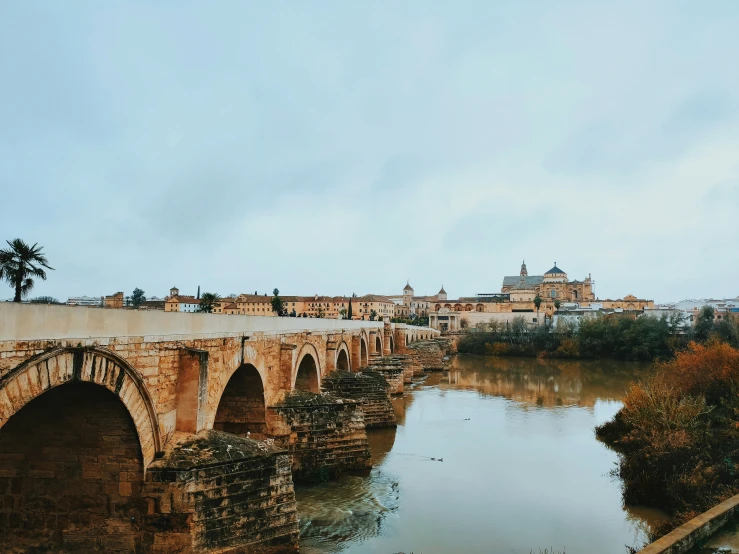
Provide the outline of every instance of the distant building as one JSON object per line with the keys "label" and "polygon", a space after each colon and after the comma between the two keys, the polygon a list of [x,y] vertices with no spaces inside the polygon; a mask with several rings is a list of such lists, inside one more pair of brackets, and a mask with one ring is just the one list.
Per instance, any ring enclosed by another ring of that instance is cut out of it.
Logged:
{"label": "distant building", "polygon": [[69,297],[67,301],[67,305],[72,306],[91,306],[100,307],[105,305],[105,297],[94,297],[83,296],[79,297]]}
{"label": "distant building", "polygon": [[689,299],[671,303],[667,303],[645,309],[645,313],[658,317],[662,315],[667,315],[680,314],[690,326],[694,324],[697,320],[700,313],[705,306],[709,306],[713,308],[714,312],[713,318],[716,323],[732,315],[739,316],[739,297],[736,298],[722,299]]}
{"label": "distant building", "polygon": [[200,299],[196,297],[184,295],[180,295],[178,287],[172,287],[170,290],[170,295],[164,300],[164,311],[169,312],[185,312],[190,313],[198,311],[200,304]]}
{"label": "distant building", "polygon": [[194,297],[190,296],[178,295],[180,296],[174,296],[167,299],[164,304],[165,306],[164,310],[168,312],[185,312],[190,313],[198,311],[200,304],[200,300]]}
{"label": "distant building", "polygon": [[165,310],[165,299],[157,299],[155,296],[154,298],[143,301],[138,307],[139,310]]}
{"label": "distant building", "polygon": [[[540,325],[545,318],[552,318],[559,309],[571,312],[565,317],[571,320],[603,310],[610,311],[640,313],[645,309],[654,306],[653,300],[641,299],[631,295],[616,300],[596,298],[593,292],[593,280],[589,274],[584,280],[569,280],[567,273],[558,267],[555,261],[552,268],[542,275],[529,275],[525,262],[523,262],[518,276],[505,276],[499,293],[481,293],[474,297],[461,297],[455,300],[450,300],[440,293],[430,306],[430,326],[443,330],[454,331],[457,327],[457,318],[442,315],[454,312],[465,312],[459,319],[459,328],[465,325],[473,326],[477,323],[495,321],[504,325],[515,318],[523,317],[530,325]],[[538,310],[535,303],[537,294],[541,301]],[[582,314],[573,313],[579,310]]]}
{"label": "distant building", "polygon": [[118,292],[110,296],[106,296],[104,300],[104,304],[106,308],[111,308],[120,309],[124,307],[124,303],[125,301],[123,292]]}
{"label": "distant building", "polygon": [[414,290],[410,285],[408,281],[400,296],[389,296],[388,298],[395,303],[395,316],[404,317],[415,315],[420,317],[428,315],[433,303],[440,301],[445,301],[447,298],[447,294],[442,284],[441,290],[435,295],[427,296],[416,296]]}
{"label": "distant building", "polygon": [[352,310],[355,319],[369,320],[373,311],[377,314],[377,319],[381,320],[386,317],[391,318],[395,317],[395,311],[396,305],[394,301],[388,297],[370,294],[359,297],[353,298]]}

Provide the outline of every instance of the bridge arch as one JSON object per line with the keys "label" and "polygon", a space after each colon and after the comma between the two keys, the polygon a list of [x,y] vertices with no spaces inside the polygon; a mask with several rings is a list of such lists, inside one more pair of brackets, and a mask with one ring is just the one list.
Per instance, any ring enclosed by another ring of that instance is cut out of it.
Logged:
{"label": "bridge arch", "polygon": [[364,336],[360,336],[360,367],[365,367],[369,364],[369,359],[367,342]]}
{"label": "bridge arch", "polygon": [[20,407],[0,429],[0,451],[11,455],[0,458],[0,470],[5,475],[12,475],[15,490],[11,490],[11,516],[32,524],[4,527],[4,541],[26,551],[62,552],[69,543],[74,543],[82,551],[132,552],[143,551],[141,523],[146,513],[146,501],[142,498],[145,470],[144,460],[135,423],[122,398],[108,387],[89,381],[70,379],[40,393]]}
{"label": "bridge arch", "polygon": [[375,352],[378,354],[382,355],[383,351],[383,347],[382,340],[379,334],[375,336]]}
{"label": "bridge arch", "polygon": [[342,371],[351,371],[351,367],[350,360],[349,350],[346,342],[342,341],[337,348],[336,352],[335,369]]}
{"label": "bridge arch", "polygon": [[265,392],[262,376],[255,366],[245,362],[233,372],[222,392],[216,412],[213,425],[214,429],[242,436],[253,434],[259,437],[267,434]]}
{"label": "bridge arch", "polygon": [[320,392],[320,382],[321,369],[320,369],[318,352],[314,345],[307,343],[301,348],[297,361],[294,373],[292,389],[308,391],[317,393]]}
{"label": "bridge arch", "polygon": [[161,451],[161,443],[157,414],[143,380],[127,361],[108,350],[100,347],[82,348],[65,348],[51,350],[21,364],[0,380],[0,430],[10,418],[33,400],[54,388],[69,383],[91,383],[105,388],[121,400],[134,424],[145,468],[153,461],[155,454]]}
{"label": "bridge arch", "polygon": [[392,335],[390,335],[389,340],[390,352],[393,353],[395,352],[395,344],[394,339]]}

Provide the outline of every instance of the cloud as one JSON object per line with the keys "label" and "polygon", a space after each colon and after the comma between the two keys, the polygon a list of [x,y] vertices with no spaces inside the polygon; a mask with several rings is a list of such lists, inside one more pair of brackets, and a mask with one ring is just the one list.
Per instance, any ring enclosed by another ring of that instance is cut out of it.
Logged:
{"label": "cloud", "polygon": [[448,3],[380,2],[368,7],[350,4],[279,7],[228,2],[206,9],[199,4],[143,3],[35,7],[24,3],[7,6],[0,21],[0,121],[1,236],[43,243],[56,271],[36,292],[61,297],[141,288],[162,296],[173,283],[190,292],[198,285],[224,293],[278,288],[288,293],[397,292],[409,277],[418,292],[435,292],[443,282],[451,295],[499,290],[502,275],[516,272],[524,256],[532,272],[547,270],[555,258],[575,278],[592,272],[600,296],[636,294],[665,300],[698,295],[735,295],[739,262],[727,252],[739,237],[732,219],[738,203],[739,75],[730,63],[739,53],[737,4],[718,1],[712,7],[630,2],[607,6],[565,0],[554,10],[543,4],[474,2],[461,9]]}

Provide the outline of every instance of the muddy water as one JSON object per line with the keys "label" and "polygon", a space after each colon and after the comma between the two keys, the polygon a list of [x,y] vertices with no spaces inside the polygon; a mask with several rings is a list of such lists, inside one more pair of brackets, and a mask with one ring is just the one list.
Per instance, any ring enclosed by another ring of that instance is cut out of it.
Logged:
{"label": "muddy water", "polygon": [[570,554],[624,554],[627,546],[642,546],[650,528],[662,515],[649,509],[622,505],[620,483],[610,474],[618,457],[595,439],[593,428],[614,415],[629,384],[650,372],[649,366],[625,363],[556,361],[459,356],[452,360],[451,371],[434,373],[393,402],[401,423],[397,429],[372,431],[369,435],[374,467],[369,477],[347,476],[338,481],[296,489],[301,529],[301,552],[389,553],[394,552],[436,553],[465,552],[527,554],[550,548]]}

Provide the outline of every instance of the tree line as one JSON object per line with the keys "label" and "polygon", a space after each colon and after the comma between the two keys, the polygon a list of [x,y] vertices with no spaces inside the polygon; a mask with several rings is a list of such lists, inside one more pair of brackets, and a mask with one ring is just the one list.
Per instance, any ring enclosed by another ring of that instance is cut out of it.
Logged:
{"label": "tree line", "polygon": [[458,345],[458,351],[465,353],[518,356],[535,356],[569,358],[610,358],[622,360],[648,360],[669,358],[693,341],[703,344],[713,339],[739,348],[739,316],[728,314],[720,320],[716,320],[713,306],[704,306],[700,311],[694,325],[686,328],[684,317],[679,315],[654,317],[644,315],[636,318],[628,315],[616,314],[585,319],[577,325],[567,324],[562,321],[556,326],[529,327],[523,317],[513,319],[510,323],[502,325],[495,321],[467,330]]}

